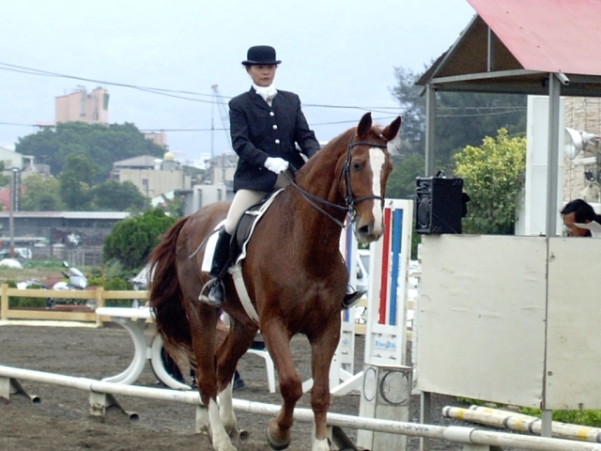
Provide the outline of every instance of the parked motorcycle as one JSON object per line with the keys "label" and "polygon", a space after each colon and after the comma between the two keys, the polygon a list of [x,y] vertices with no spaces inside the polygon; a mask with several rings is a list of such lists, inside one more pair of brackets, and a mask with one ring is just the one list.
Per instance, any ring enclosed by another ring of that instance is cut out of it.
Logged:
{"label": "parked motorcycle", "polygon": [[63,266],[69,271],[61,271],[64,277],[68,279],[68,282],[60,281],[54,284],[52,288],[54,290],[85,290],[88,285],[88,281],[81,271],[76,268],[72,267],[65,261],[63,261]]}
{"label": "parked motorcycle", "polygon": [[[67,270],[60,273],[69,281],[60,281],[55,283],[51,288],[52,290],[63,291],[74,291],[85,290],[88,285],[88,280],[80,270],[74,267],[72,267],[65,261],[63,261],[63,265]],[[95,299],[83,300],[72,300],[74,304],[83,303],[92,309],[94,308],[96,303]],[[56,305],[56,301],[51,298],[46,299],[47,308],[54,308]]]}

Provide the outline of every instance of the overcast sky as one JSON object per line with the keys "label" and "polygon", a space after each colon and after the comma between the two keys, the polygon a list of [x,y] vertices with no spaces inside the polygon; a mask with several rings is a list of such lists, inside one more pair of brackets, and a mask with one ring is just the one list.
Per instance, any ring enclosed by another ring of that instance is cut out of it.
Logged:
{"label": "overcast sky", "polygon": [[[356,124],[365,110],[374,110],[373,118],[386,125],[401,110],[389,91],[396,85],[394,67],[403,67],[419,72],[453,44],[476,12],[465,0],[256,0],[252,1],[238,0],[106,0],[99,2],[77,0],[6,0],[1,6],[0,75],[0,146],[12,148],[19,138],[38,131],[33,123],[54,121],[54,98],[71,92],[80,84],[90,91],[101,84],[110,92],[109,119],[111,123],[131,122],[143,131],[166,130],[170,149],[179,158],[200,160],[202,154],[219,154],[230,148],[212,86],[216,84],[221,95],[228,98],[250,89],[250,80],[241,63],[249,46],[265,44],[274,46],[281,62],[275,81],[276,87],[299,94],[308,120],[319,140],[326,141]],[[116,84],[176,91],[166,96]],[[21,72],[14,65],[65,76],[44,76]],[[324,105],[355,107],[361,108],[331,108]]]}

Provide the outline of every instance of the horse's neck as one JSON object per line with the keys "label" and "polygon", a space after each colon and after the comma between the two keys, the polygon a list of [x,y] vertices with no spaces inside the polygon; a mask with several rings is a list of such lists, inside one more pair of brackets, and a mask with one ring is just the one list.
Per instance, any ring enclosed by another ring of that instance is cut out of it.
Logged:
{"label": "horse's neck", "polygon": [[338,161],[341,156],[339,152],[322,150],[309,160],[306,165],[302,168],[297,180],[299,187],[305,191],[318,198],[333,204],[340,204],[342,200],[339,191],[339,184],[341,175],[336,173],[336,168]]}
{"label": "horse's neck", "polygon": [[[336,208],[305,196],[298,189],[291,189],[290,198],[293,214],[296,219],[293,226],[299,230],[299,235],[297,239],[302,240],[308,252],[322,255],[328,252],[338,252],[341,229],[340,223],[344,221],[346,214],[345,210]],[[310,160],[308,169],[298,181],[299,188],[318,199],[322,199],[328,203],[343,206],[338,187],[339,178],[336,174],[335,167],[338,159],[336,155],[321,155],[314,161]]]}

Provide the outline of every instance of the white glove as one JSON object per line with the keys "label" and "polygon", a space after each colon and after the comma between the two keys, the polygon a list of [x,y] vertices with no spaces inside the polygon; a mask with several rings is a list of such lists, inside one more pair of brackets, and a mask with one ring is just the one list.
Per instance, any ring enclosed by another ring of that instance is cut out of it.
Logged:
{"label": "white glove", "polygon": [[275,174],[279,174],[287,170],[289,165],[288,161],[281,158],[273,157],[268,157],[265,162],[264,165],[267,169],[275,173]]}

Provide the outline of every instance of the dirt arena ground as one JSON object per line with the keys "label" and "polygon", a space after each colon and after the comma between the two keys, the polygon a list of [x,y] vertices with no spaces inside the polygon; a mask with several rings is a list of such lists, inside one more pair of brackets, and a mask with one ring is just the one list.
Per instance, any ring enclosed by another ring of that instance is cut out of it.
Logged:
{"label": "dirt arena ground", "polygon": [[[81,450],[116,451],[151,450],[211,450],[208,436],[195,433],[195,408],[189,405],[122,396],[116,397],[125,408],[137,412],[139,419],[133,422],[116,409],[110,409],[104,423],[88,416],[88,393],[75,389],[25,381],[20,381],[25,389],[41,398],[41,403],[33,404],[24,396],[12,395],[9,401],[0,398],[0,450],[62,451]],[[9,324],[0,327],[0,364],[67,375],[101,379],[121,372],[128,366],[133,355],[132,341],[126,331],[118,325],[110,324],[102,328],[30,326]],[[245,355],[238,366],[246,385],[245,389],[234,393],[234,397],[262,402],[280,404],[279,393],[269,394],[267,387],[263,360],[254,355]],[[251,433],[249,439],[234,442],[239,451],[256,451],[269,449],[264,436],[268,417],[253,414],[237,413],[239,427]],[[309,377],[309,348],[304,337],[295,337],[292,342],[299,372],[304,380]],[[297,422],[293,428],[291,450],[307,451],[311,449],[310,438],[311,425]],[[359,410],[360,394],[355,393],[335,398],[329,411],[357,415]],[[463,405],[453,398],[433,395],[433,424],[450,424],[450,420],[440,419],[441,408],[446,405]],[[147,364],[137,384],[152,387],[161,386]],[[432,440],[432,450],[460,450],[462,445]],[[363,353],[363,338],[357,336],[356,371],[360,370]],[[419,417],[419,397],[412,396],[411,421],[417,422]],[[419,446],[417,438],[409,438],[407,450],[417,451]],[[299,406],[308,407],[308,394],[301,398]],[[356,430],[345,430],[349,437],[355,438]]]}

